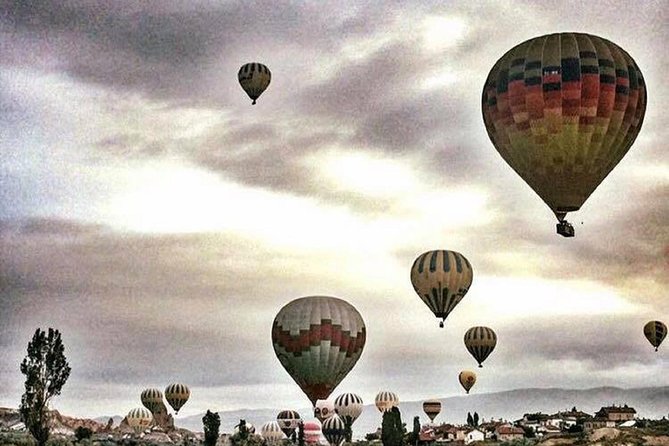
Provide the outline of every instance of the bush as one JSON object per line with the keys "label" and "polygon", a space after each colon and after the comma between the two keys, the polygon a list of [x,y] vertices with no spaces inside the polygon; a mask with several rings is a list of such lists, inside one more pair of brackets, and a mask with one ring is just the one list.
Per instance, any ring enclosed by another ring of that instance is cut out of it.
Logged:
{"label": "bush", "polygon": [[75,429],[75,436],[78,442],[82,441],[83,439],[87,439],[91,437],[92,433],[92,429],[82,426],[80,426]]}

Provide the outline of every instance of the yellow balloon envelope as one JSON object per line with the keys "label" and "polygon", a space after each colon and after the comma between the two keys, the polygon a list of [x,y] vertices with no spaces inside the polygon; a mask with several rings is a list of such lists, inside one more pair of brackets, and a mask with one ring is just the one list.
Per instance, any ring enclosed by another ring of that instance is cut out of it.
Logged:
{"label": "yellow balloon envelope", "polygon": [[465,390],[468,395],[470,389],[472,388],[475,383],[477,378],[474,372],[468,370],[460,371],[458,379],[460,383]]}

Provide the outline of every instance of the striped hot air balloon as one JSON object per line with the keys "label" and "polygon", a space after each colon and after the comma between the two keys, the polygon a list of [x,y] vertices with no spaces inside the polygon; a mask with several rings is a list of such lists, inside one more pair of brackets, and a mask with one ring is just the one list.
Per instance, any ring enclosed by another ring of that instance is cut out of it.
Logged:
{"label": "striped hot air balloon", "polygon": [[667,327],[663,322],[659,321],[650,321],[645,324],[643,331],[645,336],[650,343],[655,347],[655,351],[658,351],[658,348],[666,336],[668,331]]}
{"label": "striped hot air balloon", "polygon": [[488,327],[480,326],[469,328],[464,336],[464,342],[467,349],[473,357],[477,360],[479,367],[482,367],[482,363],[490,354],[494,349],[497,342],[497,337],[494,331]]}
{"label": "striped hot air balloon", "polygon": [[355,365],[362,353],[366,338],[366,327],[360,314],[351,304],[339,298],[322,296],[308,296],[291,301],[280,310],[274,320],[272,328],[272,340],[275,353],[282,365],[307,396],[314,406],[319,399],[326,399]]}
{"label": "striped hot air balloon", "polygon": [[243,64],[238,73],[238,79],[240,84],[249,97],[253,100],[252,104],[255,105],[258,97],[263,93],[270,83],[271,79],[271,72],[265,65],[255,62]]}
{"label": "striped hot air balloon", "polygon": [[339,416],[335,414],[324,421],[322,427],[322,432],[324,436],[328,442],[330,446],[339,446],[343,443],[346,438],[346,428],[344,420]]}
{"label": "striped hot air balloon", "polygon": [[304,436],[306,444],[320,444],[320,439],[322,431],[321,424],[317,421],[312,420],[308,421],[305,421],[303,425]]}
{"label": "striped hot air balloon", "polygon": [[153,419],[153,415],[147,408],[141,407],[139,408],[135,408],[129,411],[129,412],[126,416],[127,424],[131,427],[137,432],[139,432],[149,427]]}
{"label": "striped hot air balloon", "polygon": [[282,410],[277,416],[277,420],[284,434],[289,438],[293,435],[301,420],[300,416],[298,412],[293,410]]}
{"label": "striped hot air balloon", "polygon": [[276,444],[280,441],[285,438],[285,436],[278,422],[276,421],[271,421],[266,423],[261,426],[261,435],[265,441],[269,444]]}
{"label": "striped hot air balloon", "polygon": [[468,260],[459,252],[444,250],[434,250],[423,253],[415,260],[411,269],[411,281],[415,291],[436,317],[441,319],[440,328],[444,326],[444,321],[454,308],[463,298],[470,288],[473,278],[473,270]]}
{"label": "striped hot air balloon", "polygon": [[[245,421],[245,428],[247,433],[252,435],[255,434],[256,429],[255,426],[251,423]],[[240,431],[240,429],[239,425],[235,425],[233,432],[233,435],[239,435]]]}
{"label": "striped hot air balloon", "polygon": [[467,394],[469,394],[469,390],[472,388],[476,381],[476,375],[473,371],[465,370],[459,373],[458,379],[461,385],[466,391]]}
{"label": "striped hot air balloon", "polygon": [[556,215],[559,221],[558,234],[573,237],[573,227],[563,220],[568,212],[577,211],[628,151],[638,135],[644,118],[647,100],[646,87],[640,69],[630,55],[614,43],[597,36],[578,33],[561,33],[541,36],[526,41],[509,50],[492,68],[484,85],[482,97],[482,110],[485,127],[494,146],[505,161],[540,197]]}
{"label": "striped hot air balloon", "polygon": [[440,401],[436,399],[431,399],[423,402],[423,410],[430,419],[432,422],[440,412],[442,406]]}
{"label": "striped hot air balloon", "polygon": [[352,424],[361,414],[363,410],[363,401],[361,397],[352,393],[344,393],[337,397],[334,402],[335,406],[335,410],[340,417],[348,424]]}
{"label": "striped hot air balloon", "polygon": [[190,390],[186,385],[178,383],[174,383],[167,386],[165,390],[165,398],[170,405],[175,411],[177,414],[182,406],[188,401],[190,394]]}
{"label": "striped hot air balloon", "polygon": [[163,404],[163,393],[158,389],[153,388],[149,388],[142,391],[141,396],[141,400],[142,404],[154,414]]}
{"label": "striped hot air balloon", "polygon": [[398,396],[394,393],[389,391],[380,391],[375,398],[375,405],[380,412],[385,412],[390,410],[394,407],[399,405],[399,400]]}

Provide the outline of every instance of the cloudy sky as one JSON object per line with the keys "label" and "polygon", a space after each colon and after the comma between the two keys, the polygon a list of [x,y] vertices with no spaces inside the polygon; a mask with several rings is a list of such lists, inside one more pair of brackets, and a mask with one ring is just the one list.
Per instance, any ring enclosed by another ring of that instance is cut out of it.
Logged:
{"label": "cloudy sky", "polygon": [[[459,395],[458,371],[477,366],[462,344],[463,332],[473,324],[494,327],[500,342],[480,372],[475,392],[487,392],[517,388],[669,385],[667,350],[655,354],[641,332],[649,319],[669,319],[669,131],[666,45],[669,40],[669,9],[664,1],[548,2],[324,2],[122,1],[0,1],[0,8],[0,406],[18,407],[24,385],[18,366],[36,327],[61,329],[73,375],[53,405],[64,413],[80,416],[120,414],[139,404],[140,390],[179,381],[189,384],[194,394],[180,414],[189,415],[208,409],[305,407],[309,402],[275,358],[270,337],[271,321],[282,306],[296,297],[319,294],[342,297],[358,308],[367,323],[368,339],[361,360],[336,391],[355,391],[369,403],[380,389],[394,390],[405,400]],[[633,148],[572,219],[578,235],[571,240],[556,235],[553,213],[503,161],[488,139],[480,112],[481,90],[489,69],[504,52],[528,38],[561,31],[587,32],[612,40],[631,53],[645,76],[649,96],[645,122]],[[442,329],[411,287],[408,270],[417,255],[433,248],[463,252],[475,269],[473,286]],[[263,61],[272,71],[272,83],[254,107],[239,86],[236,74],[243,62]]]}

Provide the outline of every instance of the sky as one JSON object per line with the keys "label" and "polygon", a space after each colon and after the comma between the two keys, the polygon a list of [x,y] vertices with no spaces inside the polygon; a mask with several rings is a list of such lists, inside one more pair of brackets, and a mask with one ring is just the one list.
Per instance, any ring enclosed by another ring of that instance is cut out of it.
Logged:
{"label": "sky", "polygon": [[[328,295],[343,298],[360,310],[367,327],[367,342],[359,362],[334,392],[356,392],[369,404],[379,390],[394,390],[403,401],[459,395],[458,371],[477,367],[461,339],[473,324],[494,328],[499,344],[478,372],[477,393],[532,387],[582,388],[609,385],[628,388],[669,385],[667,348],[654,353],[641,330],[650,319],[669,320],[669,159],[665,153],[669,132],[666,44],[669,40],[669,9],[664,1],[539,2],[531,1],[374,2],[174,1],[1,1],[0,7],[0,406],[17,407],[24,387],[19,365],[36,328],[59,328],[73,374],[51,406],[74,417],[122,414],[139,405],[140,390],[183,381],[193,394],[176,419],[207,410],[308,406],[308,401],[274,356],[270,335],[273,318],[282,306],[299,296]],[[481,114],[481,91],[490,68],[509,49],[528,38],[565,31],[592,33],[617,43],[635,59],[645,78],[649,102],[641,132],[627,155],[572,218],[577,236],[567,240],[556,234],[554,214],[498,155],[487,135]],[[442,328],[412,289],[408,273],[416,256],[433,248],[462,252],[475,268],[472,287]],[[238,67],[250,61],[264,62],[272,72],[272,82],[254,107],[237,82]]]}

